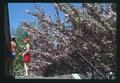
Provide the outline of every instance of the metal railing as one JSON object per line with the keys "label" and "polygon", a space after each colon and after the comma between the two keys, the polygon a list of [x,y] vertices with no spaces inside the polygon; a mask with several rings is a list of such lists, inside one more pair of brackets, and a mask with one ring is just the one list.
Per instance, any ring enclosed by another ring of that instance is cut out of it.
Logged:
{"label": "metal railing", "polygon": [[[92,72],[91,73],[87,72],[87,76],[85,75],[84,77],[83,75],[81,76],[85,79],[109,79],[101,72],[89,61],[81,54],[79,50],[77,50],[76,53],[78,55],[82,58],[80,59],[84,59],[83,60],[86,64],[84,65],[88,66],[86,67],[90,69],[88,70]],[[81,75],[81,74],[80,73],[80,75]]]}

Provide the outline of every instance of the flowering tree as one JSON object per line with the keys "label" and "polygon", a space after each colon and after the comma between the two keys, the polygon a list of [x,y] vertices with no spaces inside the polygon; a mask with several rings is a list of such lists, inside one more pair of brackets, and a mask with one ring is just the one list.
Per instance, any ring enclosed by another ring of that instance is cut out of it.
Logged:
{"label": "flowering tree", "polygon": [[[87,66],[84,65],[85,61],[84,63],[80,58],[80,55],[76,55],[75,53],[76,49],[80,51],[81,55],[82,55],[87,59],[97,68],[102,72],[106,74],[110,71],[114,72],[115,73],[114,69],[116,65],[115,63],[116,57],[115,58],[116,46],[115,42],[116,22],[116,5],[112,3],[80,3],[80,9],[76,8],[73,4],[69,3],[53,3],[54,8],[56,11],[56,20],[54,23],[50,16],[47,16],[44,11],[41,7],[36,6],[34,7],[38,10],[34,12],[31,12],[27,10],[25,12],[31,15],[36,17],[38,20],[38,26],[33,26],[28,22],[22,22],[22,27],[27,34],[32,36],[33,41],[33,45],[36,47],[31,51],[31,56],[33,57],[35,64],[34,66],[31,66],[32,71],[39,75],[51,76],[54,75],[70,73],[75,72],[81,72],[85,74],[88,70],[87,71]],[[63,12],[64,14],[65,19],[61,20],[60,18],[59,11]]]}

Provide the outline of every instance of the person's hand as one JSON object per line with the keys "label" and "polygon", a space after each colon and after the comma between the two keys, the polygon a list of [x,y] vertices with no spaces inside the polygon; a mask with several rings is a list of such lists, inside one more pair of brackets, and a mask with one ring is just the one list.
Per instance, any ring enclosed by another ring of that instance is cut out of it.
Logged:
{"label": "person's hand", "polygon": [[24,53],[21,55],[24,56],[26,54]]}
{"label": "person's hand", "polygon": [[19,55],[22,55],[22,53],[19,53]]}
{"label": "person's hand", "polygon": [[25,47],[21,45],[18,47],[22,48]]}
{"label": "person's hand", "polygon": [[24,53],[19,53],[19,55],[24,56]]}
{"label": "person's hand", "polygon": [[21,55],[24,56],[24,54]]}

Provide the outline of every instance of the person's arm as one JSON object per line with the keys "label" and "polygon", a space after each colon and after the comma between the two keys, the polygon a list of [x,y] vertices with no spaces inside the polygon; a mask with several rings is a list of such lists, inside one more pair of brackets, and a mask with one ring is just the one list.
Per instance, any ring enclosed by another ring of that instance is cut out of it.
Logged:
{"label": "person's arm", "polygon": [[29,53],[30,47],[28,43],[26,46],[26,51],[22,53],[24,54],[21,56],[24,56],[28,51]]}
{"label": "person's arm", "polygon": [[18,47],[20,51],[19,50],[19,55],[22,55],[23,54],[22,49],[25,49],[25,46],[21,45]]}
{"label": "person's arm", "polygon": [[22,45],[18,46],[21,48],[24,48],[24,46]]}

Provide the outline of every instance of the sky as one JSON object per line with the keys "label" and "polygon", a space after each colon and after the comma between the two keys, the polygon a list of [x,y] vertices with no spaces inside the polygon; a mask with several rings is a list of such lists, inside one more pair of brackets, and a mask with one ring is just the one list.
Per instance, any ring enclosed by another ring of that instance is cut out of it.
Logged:
{"label": "sky", "polygon": [[[36,21],[36,20],[37,19],[32,16],[26,13],[25,10],[34,11],[35,11],[34,4],[35,3],[8,3],[9,14],[10,28],[15,28],[19,26],[20,24],[20,22],[25,21],[23,20],[31,22]],[[56,13],[53,11],[55,11],[52,6],[51,4],[47,3],[48,4],[44,3],[41,3],[40,6],[44,8],[44,9],[47,14],[52,16],[52,14]]]}
{"label": "sky", "polygon": [[[33,21],[37,22],[37,19],[33,16],[30,15],[25,12],[25,10],[33,11],[34,13],[35,10],[34,5],[37,4],[35,5],[40,5],[40,7],[42,7],[47,15],[51,16],[54,22],[55,18],[55,15],[56,13],[54,8],[53,7],[52,3],[8,3],[8,7],[9,15],[10,29],[12,33],[12,30],[14,30],[19,26],[22,21],[35,22]],[[81,4],[80,6],[80,3],[73,3],[74,6],[78,8],[80,8]],[[64,16],[62,12],[60,12],[60,18],[63,19],[64,19]]]}
{"label": "sky", "polygon": [[[54,9],[53,10],[53,6],[52,3],[8,3],[8,7],[9,15],[10,28],[11,30],[15,29],[19,26],[21,22],[25,20],[25,21],[32,22],[34,21],[37,22],[36,18],[26,13],[25,10],[33,11],[34,13],[35,10],[34,5],[37,4],[35,5],[40,5],[40,7],[42,7],[47,15],[51,16],[54,22],[55,18],[55,15],[56,13]],[[64,16],[62,12],[60,12],[60,18],[63,19],[64,19]],[[78,7],[79,7],[78,3],[74,3],[75,6]]]}

